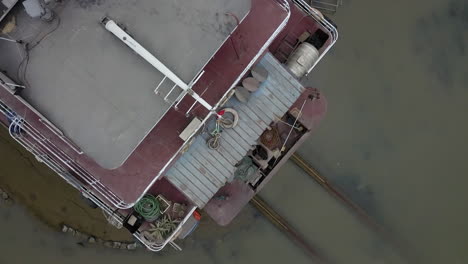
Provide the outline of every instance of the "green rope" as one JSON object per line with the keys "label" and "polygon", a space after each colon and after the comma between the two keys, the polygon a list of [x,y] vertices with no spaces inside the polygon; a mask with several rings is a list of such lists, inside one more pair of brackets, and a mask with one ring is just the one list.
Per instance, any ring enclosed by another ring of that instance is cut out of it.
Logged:
{"label": "green rope", "polygon": [[253,162],[251,158],[246,156],[239,163],[235,172],[234,171],[235,178],[237,178],[245,182],[249,181],[253,175],[255,175],[257,168]]}
{"label": "green rope", "polygon": [[140,199],[134,207],[134,210],[146,219],[149,220],[155,220],[159,217],[160,213],[160,206],[158,201],[155,196],[150,195],[146,195],[141,199]]}

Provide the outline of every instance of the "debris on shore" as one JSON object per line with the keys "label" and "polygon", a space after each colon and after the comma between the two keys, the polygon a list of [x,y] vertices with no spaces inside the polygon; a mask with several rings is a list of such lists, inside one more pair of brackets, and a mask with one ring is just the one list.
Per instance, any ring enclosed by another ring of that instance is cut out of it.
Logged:
{"label": "debris on shore", "polygon": [[14,202],[10,195],[4,190],[0,188],[0,206],[10,206],[14,204]]}
{"label": "debris on shore", "polygon": [[86,234],[66,225],[63,225],[61,230],[63,233],[67,233],[80,240],[78,243],[79,244],[83,246],[86,244],[98,244],[110,248],[123,250],[132,251],[136,250],[136,249],[142,245],[136,242],[130,242],[132,243],[117,241],[108,241],[97,238],[91,235]]}

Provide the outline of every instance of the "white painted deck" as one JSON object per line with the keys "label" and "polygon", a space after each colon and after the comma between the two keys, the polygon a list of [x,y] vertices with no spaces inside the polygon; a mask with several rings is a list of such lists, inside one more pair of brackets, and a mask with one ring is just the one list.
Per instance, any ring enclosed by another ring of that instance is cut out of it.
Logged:
{"label": "white painted deck", "polygon": [[[104,28],[100,23],[101,19],[106,16],[122,24],[133,37],[187,83],[191,81],[209,60],[236,26],[235,18],[225,14],[231,12],[241,19],[249,13],[251,0],[198,0],[184,1],[150,0],[128,1],[103,0],[97,1],[77,0],[65,2],[54,9],[60,18],[60,24],[57,30],[46,37],[30,54],[27,77],[30,86],[23,91],[23,97],[58,127],[88,155],[103,167],[109,169],[118,167],[122,164],[159,120],[171,105],[163,100],[162,96],[156,96],[153,91],[162,78],[160,73]],[[54,28],[56,21],[50,24],[29,18],[19,5],[17,10],[13,10],[18,25],[11,37],[33,42]],[[16,45],[3,41],[0,44],[0,70],[5,70],[15,77],[18,64],[24,55]],[[162,95],[173,85],[168,81],[162,89]]]}

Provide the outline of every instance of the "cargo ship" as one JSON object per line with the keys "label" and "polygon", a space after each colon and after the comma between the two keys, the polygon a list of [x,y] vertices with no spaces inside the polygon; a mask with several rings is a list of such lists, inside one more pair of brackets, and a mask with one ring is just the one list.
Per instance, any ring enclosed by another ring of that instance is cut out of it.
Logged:
{"label": "cargo ship", "polygon": [[131,1],[38,1],[28,0],[14,6],[5,18],[14,17],[14,28],[0,37],[0,121],[15,140],[79,191],[90,205],[101,209],[116,228],[125,228],[150,251],[160,251],[169,244],[178,250],[177,240],[185,238],[195,230],[202,216],[207,215],[220,225],[228,225],[255,194],[261,190],[318,125],[326,113],[327,101],[319,89],[304,86],[301,79],[312,71],[339,38],[336,26],[325,16],[303,0],[204,0],[182,1],[149,0]]}

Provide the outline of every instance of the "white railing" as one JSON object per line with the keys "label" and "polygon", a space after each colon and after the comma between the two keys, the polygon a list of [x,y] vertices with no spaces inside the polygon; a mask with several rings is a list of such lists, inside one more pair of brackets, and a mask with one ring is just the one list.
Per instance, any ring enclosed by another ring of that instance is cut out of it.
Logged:
{"label": "white railing", "polygon": [[39,117],[39,121],[43,123],[46,127],[56,135],[63,141],[71,148],[79,154],[83,154],[83,152],[80,148],[64,135],[62,131],[58,128],[44,116],[39,111],[23,98],[20,96],[15,94],[15,88],[26,88],[25,86],[14,83],[9,77],[4,74],[0,73],[0,85],[7,91],[11,94],[19,101],[27,107]]}
{"label": "white railing", "polygon": [[[146,240],[140,232],[137,232],[133,234],[135,238],[136,238],[142,243],[149,249],[152,251],[156,252],[160,251],[168,244],[172,244],[173,242],[177,237],[182,227],[188,220],[192,216],[197,207],[193,205],[184,218],[174,231],[167,237],[163,243],[152,243]],[[175,247],[179,250],[181,248]]]}
{"label": "white railing", "polygon": [[126,208],[127,204],[98,180],[88,173],[84,168],[79,165],[62,150],[44,136],[24,119],[20,117],[3,103],[0,103],[0,111],[11,120],[9,127],[10,135],[21,145],[26,149],[35,155],[38,160],[43,162],[56,172],[63,178],[65,173],[70,176],[64,179],[78,189],[83,188],[87,190],[89,189],[78,181],[71,181],[70,178],[71,177],[70,171],[74,173],[88,184],[96,194],[109,201],[114,206],[117,208]]}
{"label": "white railing", "polygon": [[[62,158],[58,158],[59,155],[49,155],[54,146],[45,146],[46,142],[50,142],[46,138],[38,134],[37,130],[33,128],[22,118],[17,116],[17,114],[0,101],[0,112],[10,119],[11,123],[8,127],[10,135],[22,146],[34,155],[39,162],[43,163],[60,176],[64,180],[82,193],[84,197],[89,199],[122,225],[124,220],[123,215],[103,201],[97,196],[85,185],[73,176],[69,171],[67,167],[76,173],[80,171],[69,167],[73,161],[65,162]],[[134,237],[146,246],[150,251],[160,251],[168,244],[172,244],[180,230],[197,208],[193,206],[188,213],[171,235],[162,243],[150,243],[144,239],[140,232],[133,233]],[[98,190],[99,194],[105,197],[105,199],[111,201],[106,195],[99,191],[101,188],[96,188],[97,180],[90,181],[85,179],[91,175],[80,175],[87,183],[93,186],[95,190]],[[114,199],[114,203],[121,205],[122,203],[117,203]]]}
{"label": "white railing", "polygon": [[315,20],[324,28],[330,32],[332,38],[331,42],[320,55],[319,57],[307,73],[308,75],[310,72],[318,63],[323,57],[331,48],[336,42],[338,38],[338,32],[336,27],[331,23],[319,12],[315,9],[311,7],[308,3],[303,0],[293,0],[294,3],[302,10],[308,15],[312,17]]}
{"label": "white railing", "polygon": [[[286,17],[267,41],[245,69],[227,91],[223,97],[212,109],[216,110],[224,100],[226,96],[230,94],[231,91],[236,85],[240,80],[258,59],[273,41],[276,37],[284,28],[289,20],[291,13],[289,2],[288,0],[273,0],[286,11],[288,12]],[[247,16],[247,14],[236,26],[223,43],[224,44],[232,35],[232,34]],[[197,103],[197,101],[195,101],[186,113],[187,116],[189,113]],[[195,78],[195,82],[199,80],[201,76],[204,73],[202,69],[199,75]],[[207,87],[202,94],[203,95],[209,87]],[[210,60],[214,57],[216,53],[214,53]],[[213,111],[209,115],[214,114]],[[177,104],[176,107],[177,109]]]}
{"label": "white railing", "polygon": [[[81,192],[84,196],[92,201],[108,213],[115,215],[114,211],[101,200],[97,197],[85,186],[72,175],[69,172],[61,163],[61,162],[55,159],[51,156],[47,154],[41,146],[36,143],[32,142],[27,137],[23,137],[19,138],[17,136],[13,136],[14,139],[18,141],[18,143],[33,154],[38,160],[46,165],[68,183]],[[20,132],[21,127],[17,126],[19,118],[14,118],[17,114],[10,109],[0,101],[0,112],[6,116],[12,119],[12,124],[8,127],[10,135],[14,135],[18,132],[23,133],[26,131]]]}
{"label": "white railing", "polygon": [[59,129],[36,109],[23,98],[20,96],[16,95],[15,98],[20,101],[20,102],[26,106],[39,117],[39,121],[42,123],[51,131],[76,152],[81,155],[83,152],[80,148],[64,135],[62,131]]}

